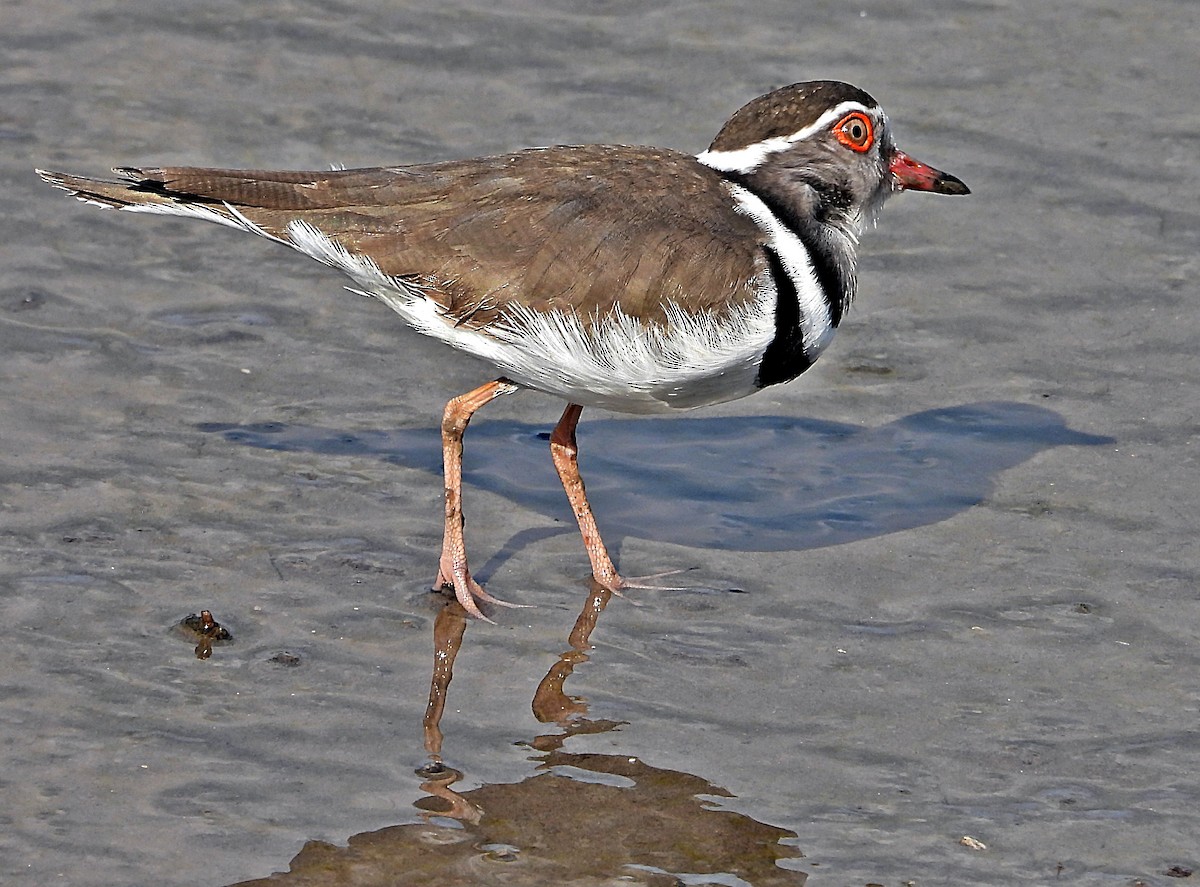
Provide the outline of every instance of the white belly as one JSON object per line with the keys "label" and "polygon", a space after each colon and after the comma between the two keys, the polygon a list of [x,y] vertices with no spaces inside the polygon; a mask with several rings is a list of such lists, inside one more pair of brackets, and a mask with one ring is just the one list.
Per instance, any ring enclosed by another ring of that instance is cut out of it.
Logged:
{"label": "white belly", "polygon": [[696,316],[676,310],[662,326],[646,325],[617,311],[585,326],[576,315],[560,312],[543,313],[520,309],[503,322],[479,331],[451,325],[440,313],[438,306],[429,299],[413,300],[410,294],[372,292],[417,329],[495,366],[502,375],[523,386],[560,396],[573,403],[631,413],[658,413],[690,409],[743,397],[756,390],[755,381],[762,356],[774,333],[772,312],[755,305],[718,320],[711,314]]}
{"label": "white belly", "polygon": [[652,325],[616,310],[585,325],[575,313],[539,312],[517,306],[504,320],[480,329],[455,324],[433,300],[401,279],[385,276],[367,258],[351,255],[320,232],[302,223],[292,223],[288,231],[293,247],[345,272],[363,287],[355,291],[378,299],[396,311],[413,328],[493,365],[504,376],[523,386],[560,396],[570,402],[628,413],[659,413],[696,408],[740,398],[757,390],[756,380],[763,354],[775,335],[776,286],[765,274],[756,300],[719,315],[708,312],[693,314],[668,306],[666,324]]}

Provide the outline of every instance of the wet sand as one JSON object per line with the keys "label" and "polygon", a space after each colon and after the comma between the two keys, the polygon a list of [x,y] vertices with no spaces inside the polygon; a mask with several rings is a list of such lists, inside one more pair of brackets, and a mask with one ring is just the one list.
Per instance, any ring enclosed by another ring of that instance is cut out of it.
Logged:
{"label": "wet sand", "polygon": [[[825,358],[799,381],[723,407],[663,421],[584,412],[580,462],[624,574],[680,570],[682,590],[644,591],[610,602],[562,690],[587,711],[539,722],[530,707],[588,597],[587,562],[543,448],[562,404],[532,392],[491,405],[468,433],[466,508],[473,563],[494,594],[536,607],[468,626],[440,726],[446,765],[463,774],[454,791],[515,817],[555,779],[637,790],[649,782],[677,786],[670,809],[729,811],[762,842],[780,841],[779,884],[842,885],[1177,884],[1200,863],[1200,740],[1196,345],[1200,236],[1195,4],[870,3],[798,11],[796,3],[726,4],[451,4],[72,4],[43,0],[1,9],[0,177],[0,625],[0,881],[27,884],[227,885],[283,871],[304,845],[430,822],[423,726],[441,598],[428,593],[441,530],[436,423],[445,400],[487,379],[487,370],[406,332],[384,307],[343,292],[339,275],[270,244],[200,223],[100,213],[40,184],[33,166],[99,174],[115,163],[314,168],[439,160],[551,143],[630,142],[702,151],[722,121],[748,98],[797,79],[842,77],[880,98],[906,151],[967,181],[972,197],[897,196],[862,245],[861,297]],[[603,824],[668,804],[581,791],[582,811]],[[202,660],[177,622],[204,609],[234,635]],[[485,883],[510,851],[487,846],[453,873]],[[648,819],[643,827],[672,851],[695,833]],[[767,884],[760,865],[715,856],[727,875]],[[616,869],[645,883],[687,871]],[[592,859],[533,848],[523,859]],[[619,876],[583,866],[577,883]],[[689,884],[737,882],[694,871]]]}

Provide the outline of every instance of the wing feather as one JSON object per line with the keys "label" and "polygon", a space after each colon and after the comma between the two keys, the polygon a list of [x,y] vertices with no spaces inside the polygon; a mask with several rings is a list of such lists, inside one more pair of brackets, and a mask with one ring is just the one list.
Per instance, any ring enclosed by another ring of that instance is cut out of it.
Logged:
{"label": "wing feather", "polygon": [[687,155],[661,149],[618,146],[584,146],[535,149],[508,155],[425,165],[317,172],[158,167],[115,169],[124,181],[114,182],[57,173],[40,173],[47,181],[92,203],[118,208],[168,212],[194,207],[218,221],[249,222],[268,235],[287,242],[289,225],[299,222],[312,226],[351,254],[368,258],[385,274],[417,283],[457,323],[477,328],[494,322],[514,307],[571,311],[586,321],[616,309],[647,322],[666,324],[671,305],[722,314],[756,297],[755,282],[763,271],[762,234],[753,221],[738,213],[719,175]]}

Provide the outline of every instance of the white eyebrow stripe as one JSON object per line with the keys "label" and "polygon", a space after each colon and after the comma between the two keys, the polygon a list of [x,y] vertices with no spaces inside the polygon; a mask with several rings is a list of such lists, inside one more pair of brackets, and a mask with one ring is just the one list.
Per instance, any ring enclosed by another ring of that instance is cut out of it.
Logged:
{"label": "white eyebrow stripe", "polygon": [[707,150],[696,156],[698,161],[717,171],[744,174],[750,173],[772,154],[785,150],[795,143],[807,138],[816,132],[825,128],[852,111],[860,111],[874,117],[873,110],[856,101],[845,101],[825,112],[812,124],[788,136],[778,136],[755,143],[740,149],[729,151],[717,151]]}

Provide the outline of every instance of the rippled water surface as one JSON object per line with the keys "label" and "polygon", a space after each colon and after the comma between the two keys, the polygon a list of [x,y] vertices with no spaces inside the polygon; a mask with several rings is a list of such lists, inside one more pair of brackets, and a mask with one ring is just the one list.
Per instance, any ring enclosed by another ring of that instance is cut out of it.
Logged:
{"label": "rippled water surface", "polygon": [[[37,3],[0,7],[0,177],[0,754],[0,881],[32,885],[433,884],[867,885],[1175,884],[1200,864],[1200,740],[1196,350],[1200,233],[1195,44],[1200,10],[1193,2],[743,3]],[[97,174],[118,163],[310,168],[417,162],[555,143],[644,142],[698,152],[742,102],[780,84],[816,77],[847,78],[882,100],[904,150],[969,182],[970,198],[898,195],[862,243],[861,297],[825,358],[799,381],[720,408],[660,421],[586,412],[579,431],[582,470],[622,572],[672,586],[602,601],[586,583],[587,562],[545,449],[561,404],[536,393],[502,400],[478,415],[467,437],[467,532],[475,569],[497,596],[535,606],[456,628],[441,596],[429,594],[441,532],[437,423],[445,400],[488,379],[487,371],[403,330],[385,308],[343,292],[337,274],[269,244],[200,223],[100,213],[40,184],[33,166]],[[233,638],[197,637],[205,609]]]}

